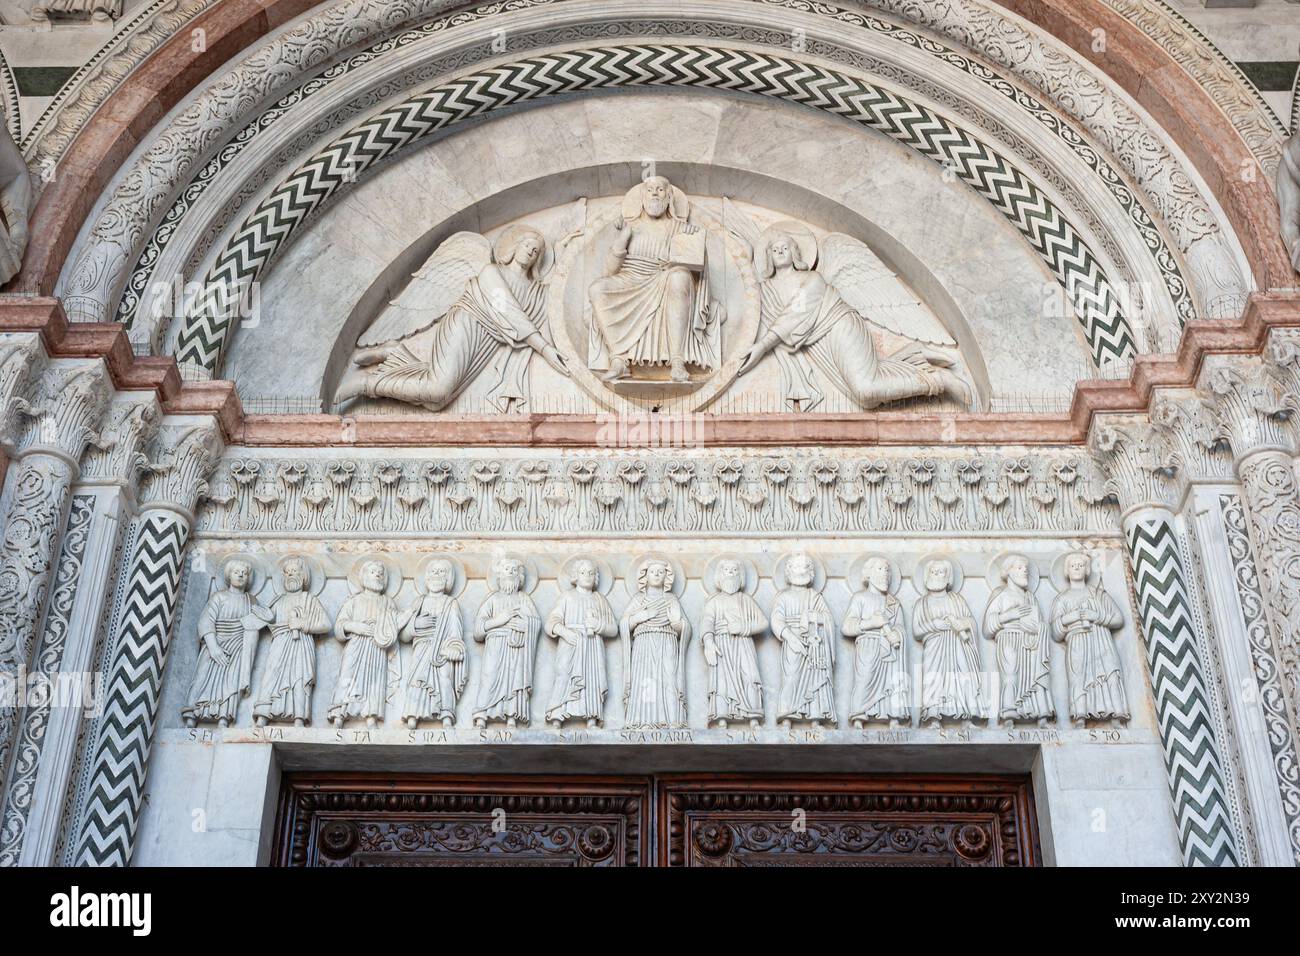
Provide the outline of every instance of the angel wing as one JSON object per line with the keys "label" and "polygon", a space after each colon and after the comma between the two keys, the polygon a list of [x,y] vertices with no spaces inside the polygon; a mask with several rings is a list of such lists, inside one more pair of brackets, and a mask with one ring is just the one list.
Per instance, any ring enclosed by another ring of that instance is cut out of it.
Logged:
{"label": "angel wing", "polygon": [[468,281],[479,273],[491,260],[491,244],[486,238],[476,233],[458,232],[444,240],[418,271],[413,273],[411,281],[359,338],[358,347],[366,348],[408,337],[428,329],[440,319],[460,297]]}
{"label": "angel wing", "polygon": [[845,234],[833,233],[824,237],[820,248],[818,270],[840,294],[846,303],[871,323],[886,331],[923,344],[953,348],[957,344],[950,334],[897,277],[865,244]]}
{"label": "angel wing", "polygon": [[728,198],[723,197],[723,223],[726,230],[746,244],[752,256],[760,236],[761,231],[751,217]]}

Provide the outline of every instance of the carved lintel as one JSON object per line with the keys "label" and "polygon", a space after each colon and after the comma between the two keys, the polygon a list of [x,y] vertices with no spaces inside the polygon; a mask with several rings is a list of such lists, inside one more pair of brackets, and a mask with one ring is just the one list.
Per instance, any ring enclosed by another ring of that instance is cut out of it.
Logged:
{"label": "carved lintel", "polygon": [[1295,414],[1297,399],[1288,389],[1283,379],[1268,365],[1253,357],[1211,356],[1207,361],[1202,380],[1210,395],[1223,428],[1228,435],[1238,467],[1245,458],[1260,451],[1275,450],[1290,451],[1293,447],[1291,421]]}
{"label": "carved lintel", "polygon": [[1188,389],[1158,389],[1151,400],[1150,418],[1155,428],[1163,433],[1182,463],[1184,476],[1190,481],[1203,480],[1231,481],[1233,476],[1230,436],[1218,415],[1213,401],[1206,394]]}
{"label": "carved lintel", "polygon": [[157,400],[151,394],[142,398],[136,394],[127,394],[114,401],[107,412],[100,440],[87,450],[82,469],[82,480],[102,483],[132,485],[149,464],[145,449],[155,437],[160,416]]}
{"label": "carved lintel", "polygon": [[1175,502],[1182,463],[1164,430],[1155,427],[1145,419],[1135,416],[1099,416],[1090,434],[1090,446],[1108,477],[1107,487],[1115,493],[1124,512],[1143,506],[1171,508]]}
{"label": "carved lintel", "polygon": [[63,458],[75,467],[88,444],[100,442],[99,427],[112,394],[112,384],[102,360],[89,362],[55,363],[43,375],[30,399],[18,398],[16,402],[18,413],[26,419],[26,426],[18,447],[19,455],[41,453]]}
{"label": "carved lintel", "polygon": [[191,520],[196,503],[207,487],[207,479],[221,452],[222,445],[220,431],[211,419],[178,419],[164,422],[154,442],[154,453],[145,469],[140,498],[142,508],[155,507],[179,511]]}

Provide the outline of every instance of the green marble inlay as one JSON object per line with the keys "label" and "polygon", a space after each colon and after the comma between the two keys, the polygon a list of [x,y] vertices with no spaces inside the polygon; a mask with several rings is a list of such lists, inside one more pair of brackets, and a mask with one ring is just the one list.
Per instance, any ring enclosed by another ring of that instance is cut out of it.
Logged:
{"label": "green marble inlay", "polygon": [[1289,92],[1292,88],[1299,64],[1295,61],[1238,61],[1237,65],[1254,85],[1262,92]]}
{"label": "green marble inlay", "polygon": [[54,96],[63,85],[76,71],[76,67],[51,66],[47,67],[16,67],[12,68],[19,95],[23,96],[40,97]]}

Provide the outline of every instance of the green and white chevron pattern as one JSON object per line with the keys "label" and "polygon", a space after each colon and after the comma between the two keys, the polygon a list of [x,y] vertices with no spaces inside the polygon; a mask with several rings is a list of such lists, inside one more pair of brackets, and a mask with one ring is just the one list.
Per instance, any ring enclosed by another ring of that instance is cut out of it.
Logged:
{"label": "green and white chevron pattern", "polygon": [[1227,803],[1222,764],[1210,717],[1208,700],[1174,528],[1166,515],[1151,512],[1128,519],[1126,529],[1136,594],[1143,625],[1159,725],[1170,782],[1184,863],[1189,866],[1238,865],[1239,859]]}
{"label": "green and white chevron pattern", "polygon": [[249,290],[296,227],[346,183],[355,181],[370,167],[436,131],[490,111],[547,96],[618,87],[704,87],[773,97],[838,114],[890,136],[944,165],[998,208],[1047,263],[1072,303],[1098,365],[1134,356],[1134,339],[1108,279],[1095,256],[1058,208],[1022,173],[988,145],[929,110],[864,81],[817,66],[766,53],[681,45],[628,44],[548,53],[473,73],[404,101],[355,126],[296,169],[245,220],[213,262],[192,312],[185,316],[178,335],[177,359],[216,375],[232,325]]}

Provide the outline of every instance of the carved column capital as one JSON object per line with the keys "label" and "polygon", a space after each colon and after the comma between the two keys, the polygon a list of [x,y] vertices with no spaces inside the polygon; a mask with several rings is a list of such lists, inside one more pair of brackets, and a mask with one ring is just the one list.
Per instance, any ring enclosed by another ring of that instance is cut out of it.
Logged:
{"label": "carved column capital", "polygon": [[1244,458],[1263,451],[1282,451],[1290,454],[1293,447],[1291,423],[1296,407],[1296,396],[1290,394],[1283,380],[1265,363],[1253,357],[1225,356],[1212,356],[1207,359],[1202,381],[1214,404],[1215,411],[1231,444],[1235,461],[1239,467]]}
{"label": "carved column capital", "polygon": [[34,333],[2,333],[0,337],[0,447],[12,454],[15,450],[22,433],[24,422],[20,410],[21,404],[32,397],[30,393],[34,385],[38,383],[48,361],[38,335]]}
{"label": "carved column capital", "polygon": [[75,473],[80,459],[88,444],[100,442],[99,427],[113,392],[112,383],[103,362],[97,359],[89,362],[54,362],[45,372],[30,397],[19,397],[15,402],[18,414],[26,420],[26,426],[18,447],[18,455],[44,454],[64,460]]}
{"label": "carved column capital", "polygon": [[1183,477],[1190,481],[1232,481],[1234,476],[1229,434],[1218,415],[1210,395],[1190,389],[1157,389],[1153,395],[1150,411],[1150,419],[1154,427],[1162,433],[1180,460]]}
{"label": "carved column capital", "polygon": [[1098,416],[1089,437],[1089,445],[1108,478],[1107,486],[1117,497],[1122,511],[1126,512],[1145,507],[1157,507],[1171,511],[1176,499],[1181,462],[1166,431],[1137,416]]}
{"label": "carved column capital", "polygon": [[219,428],[210,418],[164,420],[152,445],[152,451],[141,486],[140,500],[142,509],[151,508],[172,510],[180,514],[191,523],[196,502],[206,490],[208,477],[219,459],[223,446]]}
{"label": "carved column capital", "polygon": [[157,435],[161,414],[158,403],[153,394],[127,393],[113,401],[106,415],[100,441],[87,450],[82,469],[82,480],[95,483],[133,486],[150,463],[146,451]]}

